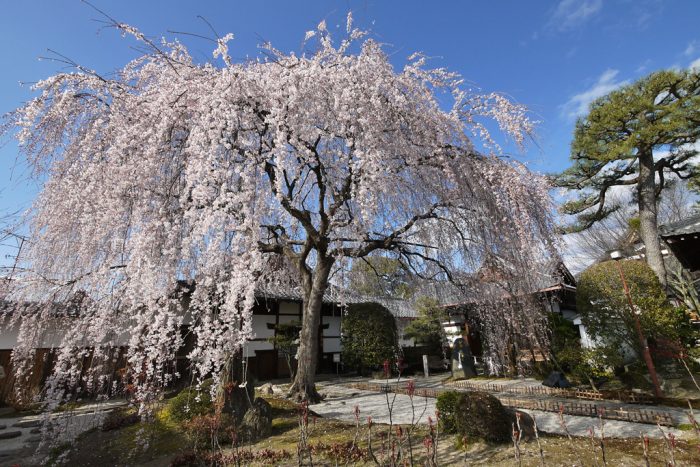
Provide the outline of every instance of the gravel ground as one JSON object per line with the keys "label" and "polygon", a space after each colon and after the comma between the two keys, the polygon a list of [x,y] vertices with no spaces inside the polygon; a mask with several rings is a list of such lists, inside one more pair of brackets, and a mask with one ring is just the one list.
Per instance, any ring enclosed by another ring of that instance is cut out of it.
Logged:
{"label": "gravel ground", "polygon": [[[313,411],[324,417],[354,422],[354,407],[359,406],[361,422],[366,423],[367,417],[371,416],[374,423],[389,423],[389,412],[387,404],[387,395],[330,384],[324,384],[318,389],[327,396],[323,402],[309,406]],[[436,400],[432,398],[414,397],[413,401],[415,412],[411,408],[411,400],[407,395],[389,393],[388,397],[389,403],[393,402],[392,419],[394,423],[410,424],[413,416],[418,423],[428,424],[428,416],[434,417]],[[604,428],[606,437],[625,438],[638,438],[641,433],[652,438],[661,438],[662,434],[656,425],[610,420],[605,420]],[[599,433],[599,420],[591,417],[565,415],[564,419],[571,436],[589,436],[589,429],[593,428],[597,436]],[[559,420],[558,414],[550,412],[522,410],[536,418],[540,431],[555,434],[565,434]],[[663,431],[679,437],[685,432],[664,426]]]}

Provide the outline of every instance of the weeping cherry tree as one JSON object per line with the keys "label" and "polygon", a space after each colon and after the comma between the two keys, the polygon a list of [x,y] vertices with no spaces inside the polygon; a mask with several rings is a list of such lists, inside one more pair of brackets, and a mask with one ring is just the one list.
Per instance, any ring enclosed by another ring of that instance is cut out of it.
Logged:
{"label": "weeping cherry tree", "polygon": [[[196,344],[188,356],[199,379],[211,374],[218,382],[226,365],[252,336],[252,309],[260,281],[283,280],[270,270],[271,258],[282,257],[297,273],[303,297],[303,317],[296,375],[289,395],[318,401],[314,380],[318,358],[318,337],[322,300],[335,274],[364,257],[382,255],[396,259],[414,273],[431,279],[450,280],[457,271],[474,271],[486,256],[516,250],[521,259],[553,254],[547,188],[542,179],[506,157],[487,130],[496,128],[520,145],[533,128],[524,108],[499,94],[482,94],[465,88],[458,74],[426,66],[426,58],[415,53],[400,70],[393,66],[380,45],[354,26],[349,14],[345,38],[334,43],[324,22],[305,35],[306,54],[284,53],[266,44],[259,59],[236,62],[227,54],[231,34],[217,40],[212,63],[197,63],[181,42],[154,43],[134,27],[114,22],[115,28],[141,42],[147,52],[106,78],[80,65],[35,84],[36,97],[10,115],[6,124],[43,187],[28,216],[31,236],[22,252],[12,294],[14,302],[39,304],[17,310],[12,319],[21,330],[13,358],[19,371],[57,319],[70,319],[70,326],[57,345],[56,365],[43,394],[55,406],[79,386],[110,396],[116,391],[106,383],[102,362],[114,361],[116,348],[126,348],[126,377],[135,387],[136,398],[144,404],[173,379],[170,363],[184,342],[179,330],[188,315]],[[185,281],[197,284],[186,302],[177,292]],[[89,348],[92,365],[87,373],[81,362]]]}

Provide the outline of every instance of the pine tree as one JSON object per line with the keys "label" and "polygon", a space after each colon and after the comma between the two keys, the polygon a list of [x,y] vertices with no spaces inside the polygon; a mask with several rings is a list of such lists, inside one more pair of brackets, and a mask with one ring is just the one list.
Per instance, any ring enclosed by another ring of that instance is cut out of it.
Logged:
{"label": "pine tree", "polygon": [[697,70],[679,71],[657,71],[634,83],[616,90],[592,103],[588,115],[577,121],[571,148],[572,166],[554,179],[557,186],[579,191],[580,197],[563,205],[563,213],[577,216],[576,221],[567,228],[568,232],[579,232],[587,229],[620,207],[609,201],[612,188],[616,186],[635,186],[640,222],[640,234],[646,250],[646,260],[662,283],[666,284],[666,275],[658,236],[657,215],[657,201],[670,176],[687,179],[697,175],[697,167],[691,160],[699,152],[692,146],[700,135],[700,74]]}

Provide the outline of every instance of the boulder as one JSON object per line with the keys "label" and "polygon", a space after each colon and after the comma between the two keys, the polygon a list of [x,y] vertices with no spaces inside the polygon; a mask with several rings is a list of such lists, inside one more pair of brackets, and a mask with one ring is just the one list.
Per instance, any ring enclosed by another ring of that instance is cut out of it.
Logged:
{"label": "boulder", "polygon": [[4,431],[0,432],[0,440],[16,438],[22,435],[22,431],[18,430],[16,431]]}
{"label": "boulder", "polygon": [[225,402],[223,412],[230,414],[233,418],[236,424],[240,423],[243,419],[244,415],[250,410],[251,404],[255,397],[255,387],[250,382],[244,387],[238,386],[230,390],[227,390],[225,394]]}
{"label": "boulder", "polygon": [[553,388],[567,388],[571,387],[571,383],[567,379],[563,373],[558,371],[552,371],[548,376],[542,383],[542,385]]}
{"label": "boulder", "polygon": [[266,395],[270,395],[274,394],[274,390],[272,384],[268,382],[259,387],[259,391],[263,394]]}
{"label": "boulder", "polygon": [[270,436],[272,429],[272,408],[268,402],[261,398],[256,398],[253,403],[252,407],[246,412],[239,428],[239,432],[245,440],[252,442]]}

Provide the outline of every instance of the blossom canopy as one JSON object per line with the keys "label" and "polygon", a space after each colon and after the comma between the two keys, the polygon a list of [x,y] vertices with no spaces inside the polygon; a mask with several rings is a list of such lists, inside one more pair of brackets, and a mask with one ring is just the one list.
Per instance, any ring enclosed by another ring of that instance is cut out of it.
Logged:
{"label": "blossom canopy", "polygon": [[[503,159],[484,122],[489,119],[521,145],[533,128],[524,108],[497,94],[477,94],[463,89],[460,77],[443,69],[427,69],[424,56],[414,55],[401,70],[396,70],[379,44],[352,26],[349,16],[347,37],[335,46],[323,23],[306,37],[316,48],[310,55],[285,54],[266,45],[264,58],[236,63],[227,55],[230,35],[218,40],[213,63],[197,63],[179,41],[155,44],[131,26],[115,25],[145,43],[150,51],[107,78],[80,66],[73,72],[57,74],[35,85],[38,96],[10,116],[8,121],[43,188],[29,215],[31,236],[19,259],[24,267],[13,293],[16,300],[53,304],[81,297],[81,312],[61,341],[57,370],[48,384],[60,399],[68,381],[86,377],[96,390],[102,388],[100,362],[111,362],[114,349],[127,344],[128,371],[142,399],[173,378],[165,369],[182,342],[180,327],[189,323],[197,342],[189,356],[198,375],[217,374],[251,336],[251,310],[261,281],[281,280],[269,258],[280,257],[297,269],[304,287],[305,317],[314,315],[315,297],[323,294],[331,277],[359,258],[379,254],[392,256],[421,277],[444,279],[475,270],[493,254],[527,271],[527,261],[552,253],[551,223],[546,184],[519,164]],[[16,361],[29,355],[49,322],[51,305],[41,312],[22,315]],[[87,340],[92,345],[94,374],[86,376],[77,361]],[[197,283],[186,303],[177,291],[185,281]],[[444,96],[451,98],[452,106],[444,110]]]}

